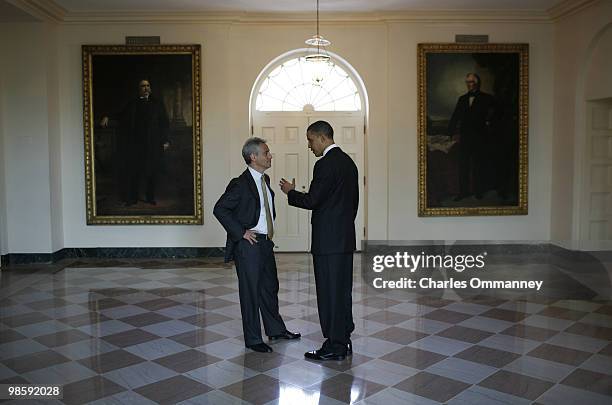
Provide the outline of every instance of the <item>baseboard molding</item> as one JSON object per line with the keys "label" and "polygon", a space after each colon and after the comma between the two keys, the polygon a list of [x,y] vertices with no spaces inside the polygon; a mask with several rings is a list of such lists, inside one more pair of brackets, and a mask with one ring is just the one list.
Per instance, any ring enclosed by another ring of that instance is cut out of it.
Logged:
{"label": "baseboard molding", "polygon": [[[41,264],[55,263],[64,259],[75,258],[105,258],[109,259],[144,258],[167,258],[190,259],[206,257],[224,257],[224,248],[220,247],[112,247],[100,247],[96,248],[65,248],[53,253],[11,253],[0,256],[0,266],[5,267],[10,265]],[[451,252],[455,254],[462,252],[486,251],[490,254],[512,255],[529,254],[540,254],[549,255],[550,263],[564,265],[568,263],[600,261],[612,262],[612,251],[586,251],[574,250],[551,243],[487,243],[483,241],[463,241],[451,244],[446,244],[442,241],[409,241],[405,244],[401,243],[403,250],[410,251],[418,254],[422,250],[439,250]],[[368,241],[368,243],[382,243],[396,246],[400,244],[396,241]]]}
{"label": "baseboard molding", "polygon": [[550,250],[551,254],[576,262],[589,261],[595,260],[607,262],[612,262],[612,250],[577,250],[571,249],[554,244],[550,244]]}
{"label": "baseboard molding", "polygon": [[78,258],[105,258],[109,259],[144,258],[177,258],[182,259],[191,258],[214,257],[224,257],[224,248],[218,247],[148,247],[138,248],[130,247],[120,248],[114,247],[112,248],[65,248],[52,253],[12,253],[0,256],[0,262],[2,267],[13,265],[36,264],[46,264],[55,263],[63,259]]}

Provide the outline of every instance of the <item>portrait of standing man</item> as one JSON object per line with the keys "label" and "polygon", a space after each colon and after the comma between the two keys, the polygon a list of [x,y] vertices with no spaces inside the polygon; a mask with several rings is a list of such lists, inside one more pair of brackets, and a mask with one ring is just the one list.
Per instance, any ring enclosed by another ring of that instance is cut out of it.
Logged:
{"label": "portrait of standing man", "polygon": [[[170,144],[168,139],[169,125],[168,115],[163,102],[153,97],[150,81],[143,78],[138,84],[138,97],[128,102],[120,117],[120,126],[119,149],[123,183],[121,187],[121,193],[125,206],[135,205],[140,200],[152,205],[156,205],[156,191],[162,159],[163,152],[168,149]],[[109,124],[109,117],[105,116],[101,121],[101,127],[106,128]],[[144,187],[144,200],[140,193]]]}
{"label": "portrait of standing man", "polygon": [[271,167],[272,155],[265,140],[255,137],[247,139],[242,149],[242,155],[248,167],[240,176],[231,180],[224,193],[216,203],[213,213],[227,232],[227,239],[225,257],[226,262],[234,260],[238,277],[240,302],[245,343],[246,347],[258,352],[273,352],[272,348],[261,340],[260,312],[263,319],[264,329],[270,340],[285,339],[289,340],[301,337],[299,333],[288,332],[279,312],[278,296],[279,286],[275,258],[273,250],[274,220],[276,213],[274,202],[274,194],[270,187],[270,178],[264,172]]}
{"label": "portrait of standing man", "polygon": [[308,192],[304,193],[295,190],[295,185],[284,179],[280,181],[281,190],[288,196],[289,205],[305,209],[312,210],[312,234],[311,251],[313,258],[319,318],[323,335],[326,339],[320,349],[306,352],[305,358],[315,360],[342,360],[348,355],[352,354],[350,336],[354,329],[352,313],[353,255],[356,248],[355,221],[359,202],[358,179],[358,170],[352,159],[334,143],[333,135],[334,131],[330,124],[324,121],[317,121],[307,128],[307,138],[309,147],[315,156],[321,157],[314,166],[313,177]]}
{"label": "portrait of standing man", "polygon": [[422,43],[417,46],[418,90],[418,215],[422,217],[437,216],[527,215],[528,210],[529,61],[529,45],[512,43]]}
{"label": "portrait of standing man", "polygon": [[468,73],[465,78],[467,92],[459,97],[448,126],[448,135],[452,138],[458,126],[460,135],[459,146],[459,193],[453,200],[459,201],[473,194],[478,199],[482,199],[484,193],[487,189],[486,177],[488,168],[487,162],[492,152],[487,147],[490,139],[493,135],[493,122],[495,115],[495,102],[493,96],[481,91],[481,80],[479,75],[475,73]]}
{"label": "portrait of standing man", "polygon": [[202,173],[202,126],[201,45],[178,44],[174,45],[82,45],[84,157],[87,225],[203,224]]}

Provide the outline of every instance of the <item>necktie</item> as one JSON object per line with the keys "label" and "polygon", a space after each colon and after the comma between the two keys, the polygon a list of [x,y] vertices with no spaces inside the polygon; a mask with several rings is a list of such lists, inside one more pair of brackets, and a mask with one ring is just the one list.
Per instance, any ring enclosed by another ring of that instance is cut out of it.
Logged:
{"label": "necktie", "polygon": [[261,177],[261,183],[263,194],[264,203],[266,216],[267,229],[268,231],[267,235],[269,239],[273,238],[274,231],[273,226],[272,216],[268,199],[267,186],[263,174]]}

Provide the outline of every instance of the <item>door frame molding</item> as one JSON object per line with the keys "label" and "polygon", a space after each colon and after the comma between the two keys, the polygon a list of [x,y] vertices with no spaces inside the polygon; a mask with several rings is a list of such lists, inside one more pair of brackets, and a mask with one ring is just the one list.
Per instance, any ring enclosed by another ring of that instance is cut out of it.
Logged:
{"label": "door frame molding", "polygon": [[[363,224],[365,231],[362,239],[367,241],[368,231],[368,220],[367,185],[370,181],[366,181],[368,174],[368,152],[369,118],[369,98],[365,84],[358,72],[346,59],[335,53],[327,51],[332,61],[344,69],[354,82],[360,95],[364,120],[363,137],[364,135],[363,150],[363,173],[359,180],[360,182],[364,181],[364,194],[361,198],[361,202],[363,209]],[[248,112],[249,116],[249,128],[250,136],[253,136],[254,122],[254,114],[256,107],[256,100],[258,92],[263,82],[269,73],[285,61],[297,58],[311,53],[311,49],[305,48],[299,48],[284,53],[272,59],[259,73],[250,91]],[[318,112],[314,111],[313,114],[322,113],[334,113],[332,112]],[[342,110],[336,113],[342,114]]]}
{"label": "door frame molding", "polygon": [[[288,60],[294,59],[312,52],[307,48],[299,48],[284,53],[271,60],[260,72],[252,86],[249,98],[249,128],[253,127],[253,114],[255,107],[258,91],[268,74],[279,65]],[[327,52],[330,56],[332,61],[337,64],[345,70],[354,82],[359,92],[362,104],[362,109],[365,119],[365,133],[369,124],[369,99],[365,84],[356,70],[351,64],[339,55],[332,52]]]}
{"label": "door frame molding", "polygon": [[571,223],[570,236],[572,241],[577,241],[579,246],[582,242],[582,236],[584,232],[583,214],[584,206],[584,194],[585,194],[583,182],[585,177],[586,143],[586,133],[589,122],[587,116],[587,109],[589,101],[596,101],[587,99],[586,86],[594,53],[601,39],[608,30],[612,28],[612,23],[607,23],[598,30],[589,42],[587,47],[583,54],[581,66],[578,69],[573,106],[574,106],[574,115],[573,160],[572,205],[569,212],[571,216]]}

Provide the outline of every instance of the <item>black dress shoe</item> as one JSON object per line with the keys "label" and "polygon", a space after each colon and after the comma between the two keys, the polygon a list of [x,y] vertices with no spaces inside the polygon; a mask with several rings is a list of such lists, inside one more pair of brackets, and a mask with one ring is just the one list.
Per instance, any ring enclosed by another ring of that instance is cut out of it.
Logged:
{"label": "black dress shoe", "polygon": [[347,344],[347,356],[349,356],[353,354],[352,346],[352,342],[349,338],[349,342]]}
{"label": "black dress shoe", "polygon": [[251,345],[247,345],[246,347],[254,351],[264,353],[269,353],[274,351],[271,347],[264,343],[259,343],[257,344]]}
{"label": "black dress shoe", "polygon": [[325,361],[329,360],[338,361],[344,360],[346,358],[346,354],[330,352],[326,352],[319,349],[320,350],[315,350],[307,352],[304,355],[306,359],[321,361]]}
{"label": "black dress shoe", "polygon": [[271,336],[269,336],[269,339],[272,340],[284,339],[288,340],[297,339],[301,337],[301,333],[294,333],[289,331],[285,331],[277,335]]}

